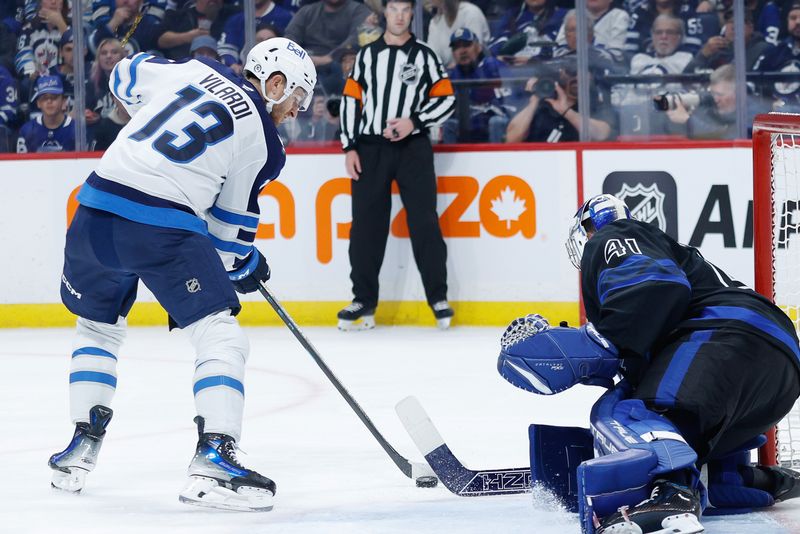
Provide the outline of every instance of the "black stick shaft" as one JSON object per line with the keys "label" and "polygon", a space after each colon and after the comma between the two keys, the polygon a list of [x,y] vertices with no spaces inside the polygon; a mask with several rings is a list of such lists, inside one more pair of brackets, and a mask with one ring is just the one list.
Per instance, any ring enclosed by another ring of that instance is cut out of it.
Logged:
{"label": "black stick shaft", "polygon": [[326,376],[377,441],[399,469],[408,477],[412,478],[412,467],[410,462],[398,452],[394,448],[383,436],[368,416],[334,374],[311,343],[302,332],[299,327],[284,309],[264,283],[260,283],[258,288],[260,292],[293,334],[314,360]]}

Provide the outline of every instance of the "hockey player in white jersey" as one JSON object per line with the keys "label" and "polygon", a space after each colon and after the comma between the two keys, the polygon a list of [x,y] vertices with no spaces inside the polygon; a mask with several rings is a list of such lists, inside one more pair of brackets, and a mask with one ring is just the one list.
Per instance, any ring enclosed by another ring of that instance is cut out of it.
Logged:
{"label": "hockey player in white jersey", "polygon": [[259,220],[258,195],[262,188],[280,174],[286,155],[275,126],[308,108],[316,81],[316,70],[306,51],[289,39],[275,38],[257,44],[248,55],[242,77],[215,61],[200,59],[176,63],[142,53],[120,61],[111,73],[110,89],[132,117],[83,186],[77,198],[80,204],[67,234],[61,289],[63,303],[78,317],[70,371],[70,412],[77,429],[67,449],[50,457],[53,487],[78,493],[95,464],[112,411],[109,407],[117,384],[116,362],[126,329],[125,319],[135,299],[138,282],[142,280],[169,314],[170,326],[184,329],[196,351],[194,390],[199,440],[180,501],[203,506],[244,510],[271,510],[275,488],[274,481],[240,465],[236,453],[241,431],[244,400],[244,369],[250,346],[235,316],[240,308],[236,293],[254,292],[271,274],[264,256],[252,245]]}

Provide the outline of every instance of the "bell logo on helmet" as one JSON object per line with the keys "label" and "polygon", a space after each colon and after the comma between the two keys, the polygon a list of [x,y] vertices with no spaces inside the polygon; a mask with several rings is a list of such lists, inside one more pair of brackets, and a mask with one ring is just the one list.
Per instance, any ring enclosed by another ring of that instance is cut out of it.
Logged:
{"label": "bell logo on helmet", "polygon": [[301,59],[305,58],[306,54],[306,52],[302,49],[295,46],[294,42],[290,41],[287,45],[287,49],[293,52],[294,53]]}

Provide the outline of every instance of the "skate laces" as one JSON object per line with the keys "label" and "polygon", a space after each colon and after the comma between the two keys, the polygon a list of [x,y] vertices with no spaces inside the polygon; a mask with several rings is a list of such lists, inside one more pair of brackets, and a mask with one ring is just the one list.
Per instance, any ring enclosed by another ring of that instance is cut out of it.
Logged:
{"label": "skate laces", "polygon": [[431,306],[434,311],[441,311],[446,310],[450,308],[448,301],[444,300],[443,301],[439,301],[435,303]]}
{"label": "skate laces", "polygon": [[247,469],[242,465],[237,456],[238,450],[235,444],[232,440],[227,440],[222,443],[221,447],[225,456],[234,466],[243,470]]}
{"label": "skate laces", "polygon": [[357,312],[365,308],[364,304],[360,302],[353,302],[346,307],[345,306],[344,311],[351,312]]}

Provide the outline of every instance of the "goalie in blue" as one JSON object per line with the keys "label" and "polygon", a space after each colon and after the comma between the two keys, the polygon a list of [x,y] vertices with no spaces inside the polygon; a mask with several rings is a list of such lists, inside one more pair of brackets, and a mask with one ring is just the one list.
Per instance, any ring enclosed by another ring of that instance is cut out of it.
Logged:
{"label": "goalie in blue", "polygon": [[[800,394],[800,350],[793,323],[780,309],[703,258],[697,249],[679,244],[653,225],[634,220],[624,203],[612,195],[599,195],[584,203],[575,216],[567,243],[570,259],[581,272],[582,295],[589,324],[580,328],[552,327],[538,314],[515,320],[503,335],[497,370],[512,384],[538,394],[556,394],[578,383],[610,388],[593,406],[589,422],[595,457],[585,457],[572,475],[578,488],[577,504],[584,533],[603,534],[702,533],[701,514],[737,513],[768,507],[779,501],[800,495],[800,474],[785,468],[750,465],[750,451],[764,443],[763,434],[787,414]],[[585,429],[563,429],[562,437],[577,443],[587,438]],[[532,443],[532,466],[545,455],[548,451],[535,451]],[[707,485],[699,482],[703,468],[707,468]]]}

